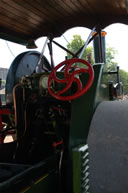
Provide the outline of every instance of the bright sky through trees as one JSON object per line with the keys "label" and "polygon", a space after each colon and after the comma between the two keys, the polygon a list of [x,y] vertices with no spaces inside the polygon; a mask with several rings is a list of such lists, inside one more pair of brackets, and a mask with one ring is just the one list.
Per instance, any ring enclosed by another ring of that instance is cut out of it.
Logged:
{"label": "bright sky through trees", "polygon": [[[104,29],[107,33],[106,38],[106,44],[110,47],[114,47],[118,52],[117,57],[116,55],[115,61],[119,64],[120,68],[126,70],[124,71],[128,71],[128,26],[127,26],[123,24],[113,24]],[[10,53],[9,47],[15,56],[16,56],[22,52],[26,51],[26,48],[23,46],[9,42],[8,42],[9,48],[8,47],[5,41],[4,40],[0,40],[1,49],[0,54],[0,67],[2,67],[9,68],[9,67],[12,62],[14,58],[11,52]],[[90,32],[90,30],[86,28],[80,28],[79,27],[71,29],[64,33],[64,35],[69,42],[72,40],[73,36],[73,35],[77,34],[81,35],[82,39],[85,40],[86,40]],[[58,47],[54,46],[53,49],[54,58],[55,62],[56,65],[66,59],[65,58],[66,53]],[[38,46],[38,51],[41,51],[45,40],[47,38],[41,38],[37,40],[36,43]],[[59,38],[57,38],[56,41],[66,47],[67,43],[63,37]],[[49,56],[48,49],[46,49],[45,54],[48,58]]]}

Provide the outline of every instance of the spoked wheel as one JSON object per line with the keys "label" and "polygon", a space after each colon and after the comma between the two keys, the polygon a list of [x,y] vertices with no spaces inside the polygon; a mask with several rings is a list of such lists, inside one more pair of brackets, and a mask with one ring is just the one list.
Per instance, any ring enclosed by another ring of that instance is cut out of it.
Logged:
{"label": "spoked wheel", "polygon": [[[65,61],[64,61],[55,67],[50,74],[48,80],[48,89],[50,94],[55,98],[61,100],[71,100],[75,99],[79,97],[88,91],[88,90],[91,86],[93,82],[94,76],[94,74],[92,66],[86,61],[82,59],[74,58],[73,59],[69,59]],[[77,90],[73,95],[67,96],[62,96],[63,94],[69,90],[74,82],[77,84]],[[84,73],[89,74],[89,78],[87,84],[83,86],[83,85],[79,77],[80,73],[81,74]],[[57,91],[54,89],[53,88],[52,83],[55,82],[60,84],[64,84],[67,86],[61,90]],[[64,69],[64,78],[62,79],[57,78],[56,73],[58,69],[62,68]],[[77,63],[82,63],[87,68],[82,67],[78,67]]]}

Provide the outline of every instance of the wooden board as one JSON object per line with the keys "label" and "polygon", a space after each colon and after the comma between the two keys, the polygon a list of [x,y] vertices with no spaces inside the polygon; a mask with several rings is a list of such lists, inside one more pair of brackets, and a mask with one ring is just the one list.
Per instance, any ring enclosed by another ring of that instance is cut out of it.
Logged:
{"label": "wooden board", "polygon": [[108,25],[117,22],[128,24],[128,5],[127,1],[121,0],[78,0],[35,0],[0,0],[0,37],[8,40],[23,44],[25,44],[31,39],[36,39],[42,36],[46,36],[55,37],[59,36],[63,33],[68,29],[73,27],[80,26],[86,27],[91,29],[95,26],[97,26],[97,29],[102,29]]}

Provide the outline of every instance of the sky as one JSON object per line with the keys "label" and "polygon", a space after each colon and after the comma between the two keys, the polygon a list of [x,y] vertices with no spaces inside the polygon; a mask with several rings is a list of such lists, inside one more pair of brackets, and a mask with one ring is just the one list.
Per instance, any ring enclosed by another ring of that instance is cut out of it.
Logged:
{"label": "sky", "polygon": [[[118,53],[115,58],[115,60],[118,64],[120,67],[120,69],[122,69],[128,72],[128,26],[127,26],[123,24],[113,24],[104,29],[107,33],[106,38],[106,42],[107,46],[112,47],[116,49]],[[4,40],[0,40],[1,49],[0,54],[0,67],[9,68],[9,67],[16,56],[21,53],[27,50],[25,46],[23,46],[10,42],[8,42]],[[82,39],[86,41],[89,35],[90,31],[89,29],[85,28],[81,28],[77,27],[69,30],[64,33],[64,37],[62,37],[54,39],[62,45],[66,47],[67,43],[64,38],[65,37],[69,43],[73,38],[73,34],[74,36],[76,34],[81,35]],[[53,58],[54,56],[55,66],[64,60],[65,60],[66,53],[62,50],[56,46],[53,46]],[[46,37],[42,38],[39,38],[36,42],[36,43],[38,47],[36,50],[41,52],[42,49],[45,41],[46,39]],[[49,60],[49,54],[48,49],[46,49],[44,54]],[[9,45],[9,49],[8,47]]]}

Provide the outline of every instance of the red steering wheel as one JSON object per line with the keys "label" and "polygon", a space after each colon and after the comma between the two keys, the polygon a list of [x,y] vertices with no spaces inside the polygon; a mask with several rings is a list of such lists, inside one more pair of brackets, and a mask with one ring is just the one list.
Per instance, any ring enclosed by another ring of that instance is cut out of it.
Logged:
{"label": "red steering wheel", "polygon": [[[92,66],[86,61],[82,59],[74,58],[73,59],[69,59],[64,61],[55,67],[50,74],[48,80],[48,90],[51,95],[55,98],[61,100],[72,100],[77,98],[84,94],[84,93],[88,91],[88,90],[91,86],[93,82],[94,76],[94,72]],[[62,94],[69,90],[69,89],[72,85],[73,82],[76,82],[77,86],[77,90],[76,93],[70,96],[62,96]],[[78,75],[82,73],[88,73],[89,75],[89,79],[87,83],[84,87],[84,89],[81,81]],[[66,85],[67,86],[63,89],[59,91],[55,91],[52,86],[53,80],[58,83],[63,84],[65,83]],[[64,69],[64,79],[60,79],[56,77],[56,73],[59,68]],[[89,68],[83,68],[75,66],[71,66],[75,63],[80,63],[84,64],[84,65]]]}

